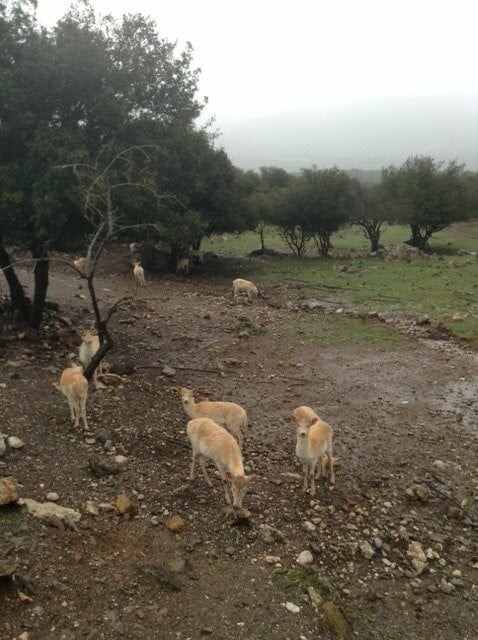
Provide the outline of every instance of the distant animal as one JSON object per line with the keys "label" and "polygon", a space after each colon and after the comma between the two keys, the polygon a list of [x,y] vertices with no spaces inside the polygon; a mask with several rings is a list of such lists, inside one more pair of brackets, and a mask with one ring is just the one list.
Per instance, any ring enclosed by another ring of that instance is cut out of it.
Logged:
{"label": "distant animal", "polygon": [[186,257],[179,260],[178,261],[176,267],[176,274],[179,275],[179,274],[186,275],[189,273],[189,258]]}
{"label": "distant animal", "polygon": [[316,491],[315,480],[325,474],[327,466],[330,474],[330,482],[335,484],[334,465],[332,446],[333,432],[332,427],[320,419],[310,407],[302,406],[295,409],[290,416],[291,420],[295,423],[297,430],[296,454],[302,464],[304,473],[303,490],[307,491],[310,479],[310,493],[313,497]]}
{"label": "distant animal", "polygon": [[71,418],[74,422],[75,427],[79,426],[80,417],[83,421],[84,429],[88,430],[86,414],[86,405],[88,386],[88,382],[83,373],[83,368],[81,365],[67,368],[63,371],[60,380],[60,388],[63,394],[67,397],[71,414]]}
{"label": "distant animal", "polygon": [[[96,330],[80,330],[80,336],[82,340],[79,351],[79,359],[85,369],[90,363],[93,357],[100,347],[99,337]],[[94,382],[97,383],[97,376],[102,373],[102,362],[100,362],[93,375]]]}
{"label": "distant animal", "polygon": [[135,262],[133,268],[133,274],[135,279],[139,286],[145,286],[145,282],[144,269],[140,262]]}
{"label": "distant animal", "polygon": [[258,296],[258,290],[256,286],[250,281],[243,279],[238,278],[233,281],[233,298],[236,302],[238,295],[246,294],[249,301],[254,297]]}
{"label": "distant animal", "polygon": [[134,242],[129,245],[129,252],[133,254],[141,250],[141,245],[138,243]]}
{"label": "distant animal", "polygon": [[217,401],[204,401],[195,403],[194,398],[194,390],[182,387],[179,391],[183,407],[187,415],[191,418],[209,418],[213,420],[218,424],[226,429],[237,438],[240,450],[242,450],[243,442],[243,437],[242,430],[248,428],[248,419],[246,411],[239,405],[233,402]]}
{"label": "distant animal", "polygon": [[82,257],[75,259],[73,262],[74,266],[84,275],[87,275],[88,265],[89,267],[89,262],[87,257]]}
{"label": "distant animal", "polygon": [[226,503],[230,505],[231,501],[227,486],[227,480],[229,480],[232,492],[233,506],[242,509],[242,501],[253,476],[246,476],[244,472],[243,463],[240,449],[236,441],[225,429],[209,418],[197,418],[188,422],[187,431],[192,447],[192,459],[190,475],[190,480],[194,480],[195,466],[196,460],[198,460],[205,480],[209,486],[213,486],[206,468],[206,459],[210,459],[215,463],[224,484]]}

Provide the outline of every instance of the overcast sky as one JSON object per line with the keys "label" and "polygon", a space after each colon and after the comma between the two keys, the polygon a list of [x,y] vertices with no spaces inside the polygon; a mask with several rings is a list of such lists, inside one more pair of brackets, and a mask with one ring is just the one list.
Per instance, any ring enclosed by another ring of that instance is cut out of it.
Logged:
{"label": "overcast sky", "polygon": [[[376,162],[398,162],[415,153],[436,153],[437,159],[457,158],[478,170],[478,100],[477,45],[478,3],[474,0],[294,0],[240,0],[172,0],[165,2],[150,0],[95,0],[93,4],[101,14],[139,12],[155,17],[162,36],[182,44],[188,40],[193,44],[195,63],[202,68],[200,92],[210,99],[204,116],[214,116],[223,135],[221,141],[232,160],[243,166],[257,166],[265,162],[286,165],[289,152],[295,163],[340,164],[372,168]],[[51,24],[63,14],[70,2],[60,0],[39,0],[38,16],[42,23]],[[257,148],[257,134],[269,132],[261,137],[262,149]],[[366,146],[367,137],[372,138],[373,154]],[[399,130],[398,146],[389,146]],[[358,147],[350,149],[354,139]]]}

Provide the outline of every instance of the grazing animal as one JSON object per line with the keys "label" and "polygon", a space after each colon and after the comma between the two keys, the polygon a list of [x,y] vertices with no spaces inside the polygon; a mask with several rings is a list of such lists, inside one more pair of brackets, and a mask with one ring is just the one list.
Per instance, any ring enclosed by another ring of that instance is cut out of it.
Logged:
{"label": "grazing animal", "polygon": [[73,262],[74,266],[84,275],[87,275],[88,265],[89,267],[89,262],[87,257],[82,257],[75,259]]}
{"label": "grazing animal", "polygon": [[258,290],[256,286],[252,282],[242,279],[238,278],[233,281],[233,298],[235,302],[238,296],[245,293],[249,301],[254,297],[258,295]]}
{"label": "grazing animal", "polygon": [[179,275],[179,274],[186,275],[189,273],[189,258],[186,257],[181,259],[177,262],[176,269],[176,274]]}
{"label": "grazing animal", "polygon": [[88,386],[88,382],[83,373],[83,368],[81,365],[67,368],[63,371],[60,380],[60,388],[63,394],[67,397],[71,414],[71,418],[74,422],[75,427],[79,426],[80,417],[83,421],[85,430],[89,430],[86,417],[86,405]]}
{"label": "grazing animal", "polygon": [[145,286],[145,282],[144,269],[140,262],[135,262],[133,268],[133,274],[135,279],[139,286]]}
{"label": "grazing animal", "polygon": [[[90,363],[93,357],[100,347],[100,343],[98,335],[95,330],[87,330],[80,333],[82,340],[79,351],[79,359],[85,369]],[[93,375],[94,382],[97,383],[97,375],[102,373],[102,362],[100,362]]]}
{"label": "grazing animal", "polygon": [[304,475],[303,490],[307,492],[309,476],[310,478],[310,493],[313,497],[316,491],[315,484],[315,479],[320,477],[325,473],[327,465],[329,470],[331,484],[335,483],[334,466],[334,461],[332,448],[333,430],[327,423],[321,420],[313,410],[305,406],[301,406],[294,410],[290,416],[297,428],[296,454],[303,466]]}
{"label": "grazing animal", "polygon": [[205,401],[195,403],[194,398],[194,390],[184,388],[180,388],[179,390],[184,410],[190,418],[209,418],[226,429],[237,438],[240,450],[242,450],[243,440],[242,430],[248,427],[248,419],[246,411],[239,405],[233,402],[213,401],[215,402]]}
{"label": "grazing animal", "polygon": [[253,477],[244,475],[243,463],[240,449],[234,438],[222,427],[209,418],[197,418],[188,422],[187,431],[192,447],[192,461],[190,475],[190,480],[194,480],[195,466],[197,458],[207,485],[212,486],[211,480],[207,472],[205,462],[207,458],[214,462],[224,483],[225,495],[227,505],[231,502],[227,486],[227,480],[229,479],[232,491],[233,501],[233,506],[242,509],[242,502],[248,486]]}

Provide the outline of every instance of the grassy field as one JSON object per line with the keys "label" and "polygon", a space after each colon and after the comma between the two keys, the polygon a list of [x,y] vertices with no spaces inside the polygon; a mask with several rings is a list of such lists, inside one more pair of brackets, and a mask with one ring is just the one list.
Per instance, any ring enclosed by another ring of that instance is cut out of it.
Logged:
{"label": "grassy field", "polygon": [[[306,295],[314,295],[337,301],[360,310],[390,311],[398,315],[429,314],[431,318],[440,322],[451,331],[453,335],[478,347],[478,258],[456,255],[459,249],[478,251],[478,220],[470,223],[457,225],[438,233],[430,243],[433,250],[440,252],[436,256],[417,259],[409,263],[397,261],[389,262],[373,257],[320,259],[310,251],[310,256],[300,259],[291,255],[275,256],[266,260],[252,260],[243,265],[243,275],[266,287],[273,282],[290,280],[303,282],[306,286],[302,291]],[[201,248],[230,256],[244,256],[258,247],[258,235],[253,233],[229,236],[227,242],[207,240]],[[358,229],[351,227],[334,236],[333,242],[335,249],[367,248],[367,242]],[[385,231],[381,241],[386,245],[395,244],[407,239],[407,227],[390,226]],[[284,252],[289,251],[275,229],[269,229],[266,236],[266,246]],[[457,313],[460,319],[453,320]]]}

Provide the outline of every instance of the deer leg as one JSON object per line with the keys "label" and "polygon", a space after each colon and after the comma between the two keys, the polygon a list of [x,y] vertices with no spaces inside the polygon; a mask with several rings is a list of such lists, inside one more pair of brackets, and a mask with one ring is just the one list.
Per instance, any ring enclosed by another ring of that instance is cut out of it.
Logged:
{"label": "deer leg", "polygon": [[207,471],[204,457],[201,455],[199,458],[199,464],[201,468],[204,478],[207,484],[212,487],[213,485]]}

